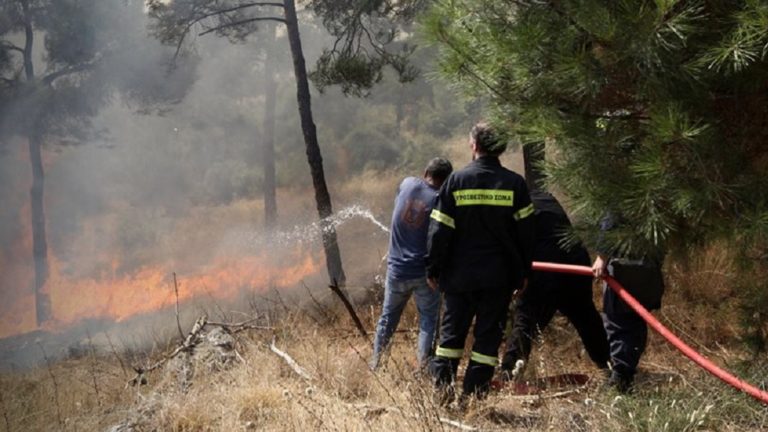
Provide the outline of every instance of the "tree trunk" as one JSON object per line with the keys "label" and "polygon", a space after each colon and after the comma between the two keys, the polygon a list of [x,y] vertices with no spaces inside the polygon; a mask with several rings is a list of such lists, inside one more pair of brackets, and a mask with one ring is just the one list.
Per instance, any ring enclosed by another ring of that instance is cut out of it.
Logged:
{"label": "tree trunk", "polygon": [[34,32],[31,19],[28,0],[22,0],[21,3],[24,16],[25,37],[24,60],[24,70],[27,81],[30,82],[34,80],[34,67],[32,55],[32,51],[34,42]]}
{"label": "tree trunk", "polygon": [[335,229],[329,219],[333,212],[330,197],[325,179],[321,154],[317,138],[317,134],[311,111],[311,100],[305,62],[300,38],[294,0],[284,0],[286,24],[290,47],[294,65],[294,70],[297,87],[297,98],[302,130],[315,193],[317,209],[321,220],[322,236],[326,258],[327,268],[331,284],[342,286],[346,283]]}
{"label": "tree trunk", "polygon": [[541,169],[540,165],[544,160],[544,143],[533,143],[523,146],[524,167],[526,181],[530,191],[539,190],[544,190],[545,188],[543,184],[544,175]]}
{"label": "tree trunk", "polygon": [[[276,185],[275,155],[274,144],[275,115],[276,103],[275,60],[271,58],[268,51],[265,58],[264,75],[264,88],[265,100],[263,126],[263,146],[262,159],[264,175],[263,190],[264,195],[265,227],[270,229],[275,227],[277,218]],[[272,46],[271,42],[274,41],[274,28],[269,26],[267,40],[265,42],[266,46]]]}
{"label": "tree trunk", "polygon": [[[36,122],[30,122],[32,130],[27,136],[33,177],[33,184],[30,191],[33,246],[33,256],[35,276],[35,303],[37,324],[40,325],[52,317],[50,297],[43,290],[48,278],[47,243],[46,239],[44,205],[44,173],[42,161],[42,139]],[[21,3],[25,21],[24,25],[25,29],[24,67],[25,77],[30,86],[35,79],[34,66],[32,54],[34,42],[34,34],[28,0],[22,0]]]}
{"label": "tree trunk", "polygon": [[49,295],[43,291],[48,277],[47,245],[46,240],[44,208],[43,204],[44,190],[44,175],[41,152],[41,137],[35,133],[31,133],[28,138],[29,149],[33,178],[33,185],[30,192],[31,204],[34,267],[35,271],[35,285],[36,315],[38,326],[51,318],[51,305]]}
{"label": "tree trunk", "polygon": [[396,132],[400,135],[402,123],[404,119],[405,115],[405,101],[404,103],[405,84],[402,84],[399,86],[397,98],[395,105],[396,121]]}

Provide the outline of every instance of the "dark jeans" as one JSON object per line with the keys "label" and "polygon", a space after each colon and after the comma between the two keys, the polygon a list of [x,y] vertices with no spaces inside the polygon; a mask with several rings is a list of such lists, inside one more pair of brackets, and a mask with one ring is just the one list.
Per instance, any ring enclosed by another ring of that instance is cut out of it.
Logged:
{"label": "dark jeans", "polygon": [[473,347],[463,383],[463,391],[465,395],[474,394],[482,398],[490,388],[490,382],[498,362],[498,351],[503,335],[511,293],[509,287],[458,293],[445,293],[443,303],[443,316],[440,331],[440,342],[430,368],[438,388],[443,388],[451,384],[456,378],[456,374],[464,349],[465,341],[473,321],[475,321]]}
{"label": "dark jeans", "polygon": [[511,333],[507,341],[506,349],[501,366],[503,370],[512,370],[517,360],[521,359],[527,361],[530,354],[532,342],[548,325],[556,312],[560,311],[575,327],[590,358],[600,368],[606,368],[609,357],[609,347],[603,322],[592,300],[592,278],[588,277],[544,272],[535,272],[527,288],[516,302],[514,321]]}

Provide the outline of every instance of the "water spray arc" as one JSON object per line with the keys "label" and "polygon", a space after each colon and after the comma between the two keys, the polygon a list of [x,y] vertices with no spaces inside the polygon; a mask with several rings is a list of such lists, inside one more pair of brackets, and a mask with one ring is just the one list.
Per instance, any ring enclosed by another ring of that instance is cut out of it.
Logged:
{"label": "water spray arc", "polygon": [[[639,315],[658,333],[666,340],[688,358],[708,372],[734,388],[748,394],[764,404],[768,404],[768,393],[742,380],[719,367],[696,351],[675,335],[659,321],[628,292],[620,283],[610,276],[606,276],[604,281]],[[585,266],[569,265],[539,262],[533,262],[533,270],[542,271],[573,274],[577,275],[592,276],[592,269]]]}

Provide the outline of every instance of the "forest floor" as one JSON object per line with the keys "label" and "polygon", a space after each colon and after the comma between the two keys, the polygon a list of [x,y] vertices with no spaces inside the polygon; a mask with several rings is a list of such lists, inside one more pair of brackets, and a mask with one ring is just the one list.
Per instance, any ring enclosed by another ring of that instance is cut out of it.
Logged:
{"label": "forest floor", "polygon": [[[465,411],[436,404],[430,381],[417,371],[414,355],[417,319],[413,306],[407,309],[384,367],[375,373],[368,369],[371,341],[358,334],[344,309],[331,294],[315,291],[317,302],[301,303],[288,297],[265,298],[262,307],[249,311],[254,319],[239,327],[207,326],[191,346],[159,368],[140,377],[146,385],[130,385],[136,375],[132,366],[145,367],[171,353],[181,343],[180,336],[146,352],[86,349],[70,352],[70,358],[25,372],[0,375],[0,431],[237,431],[260,430],[407,430],[708,431],[759,431],[768,429],[768,409],[701,371],[656,335],[652,334],[633,395],[620,395],[602,385],[605,379],[589,362],[573,329],[563,317],[557,317],[538,343],[524,376],[527,382],[566,373],[588,374],[588,384],[545,389],[530,395],[517,394],[510,388],[494,391],[487,400],[473,401]],[[752,356],[735,341],[734,309],[725,301],[715,308],[702,296],[694,306],[686,296],[685,289],[671,292],[663,309],[657,314],[667,325],[713,360],[763,388],[768,384],[768,362],[764,356]],[[369,302],[356,305],[370,336],[378,311],[374,295]],[[304,376],[270,348],[275,347],[295,361]]]}
{"label": "forest floor", "polygon": [[[380,258],[386,250],[386,233],[373,234],[369,223],[361,220],[339,231],[346,265],[358,285],[352,288],[357,310],[369,336],[361,337],[339,300],[317,278],[292,291],[269,291],[262,296],[209,312],[209,320],[224,323],[248,322],[248,326],[229,326],[230,335],[219,325],[207,325],[189,345],[164,365],[138,378],[144,385],[131,385],[137,377],[134,367],[146,368],[167,356],[183,343],[171,309],[141,334],[148,344],[121,344],[119,336],[107,341],[95,332],[79,339],[63,357],[51,355],[42,365],[22,367],[0,373],[0,431],[98,431],[121,432],[170,431],[271,431],[358,430],[381,431],[418,430],[647,431],[768,431],[768,407],[728,387],[698,368],[656,334],[651,334],[633,395],[620,395],[604,386],[604,378],[589,360],[573,327],[559,315],[538,340],[523,379],[530,384],[560,374],[584,374],[590,377],[588,384],[543,388],[533,394],[517,394],[511,386],[494,392],[485,400],[472,402],[465,411],[437,405],[430,381],[418,371],[415,362],[417,315],[412,304],[406,309],[387,360],[378,372],[368,369],[372,333],[381,305],[382,287],[374,281],[383,273]],[[768,357],[751,352],[741,338],[744,332],[734,281],[736,277],[722,253],[707,250],[682,265],[668,262],[665,271],[668,285],[663,307],[654,314],[677,335],[716,363],[763,389],[768,385]],[[376,218],[386,221],[400,175],[369,174],[334,191],[347,198],[337,208],[365,201]],[[181,331],[187,335],[204,308],[182,305]],[[311,214],[313,209],[308,195],[280,207],[285,214]],[[302,375],[272,348],[287,354],[301,369]],[[28,344],[42,347],[40,334],[30,334]]]}

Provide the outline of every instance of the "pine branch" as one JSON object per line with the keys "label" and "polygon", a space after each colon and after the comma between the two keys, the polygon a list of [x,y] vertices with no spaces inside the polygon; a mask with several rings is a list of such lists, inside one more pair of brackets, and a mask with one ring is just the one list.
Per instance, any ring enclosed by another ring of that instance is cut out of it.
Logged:
{"label": "pine branch", "polygon": [[228,13],[253,7],[265,7],[269,6],[274,7],[284,8],[284,5],[281,3],[269,2],[252,2],[250,3],[246,3],[235,6],[206,13],[196,18],[190,22],[191,26],[203,20],[214,16],[221,15]]}
{"label": "pine branch", "polygon": [[[283,3],[271,2],[251,2],[241,4],[227,8],[204,13],[201,15],[196,17],[190,16],[186,19],[187,23],[181,33],[174,55],[174,59],[178,58],[180,52],[184,41],[194,25],[208,18],[253,7],[277,7],[284,8]],[[200,35],[209,33],[205,32]]]}
{"label": "pine branch", "polygon": [[547,2],[550,4],[552,10],[563,18],[568,21],[568,23],[578,30],[580,32],[588,36],[594,40],[602,45],[606,46],[610,46],[610,43],[595,35],[585,28],[576,22],[574,18],[571,16],[564,10],[560,6],[560,1],[556,0],[551,0]]}
{"label": "pine branch", "polygon": [[626,121],[635,120],[648,120],[651,118],[646,114],[637,112],[617,113],[593,113],[585,111],[580,112],[564,107],[559,107],[558,111],[565,114],[584,117],[583,118],[597,119],[618,120]]}
{"label": "pine branch", "polygon": [[2,41],[1,43],[0,41],[0,48],[13,51],[16,51],[24,55],[25,51],[23,48],[16,46],[16,45],[6,41]]}
{"label": "pine branch", "polygon": [[85,71],[93,68],[97,59],[95,59],[89,62],[71,66],[51,73],[44,77],[41,81],[46,85],[51,85],[55,81],[60,78],[73,74]]}
{"label": "pine branch", "polygon": [[256,17],[243,20],[225,24],[211,28],[199,34],[199,36],[203,36],[213,32],[222,30],[228,28],[236,27],[242,25],[254,22],[265,21],[273,21],[285,24],[286,20],[282,18],[276,17]]}
{"label": "pine branch", "polygon": [[438,40],[448,46],[451,50],[465,61],[459,68],[469,74],[491,91],[498,96],[501,100],[505,100],[504,95],[497,88],[492,85],[478,73],[468,66],[467,67],[466,61],[478,67],[478,62],[470,55],[466,53],[457,46],[446,33],[442,25],[437,31]]}

